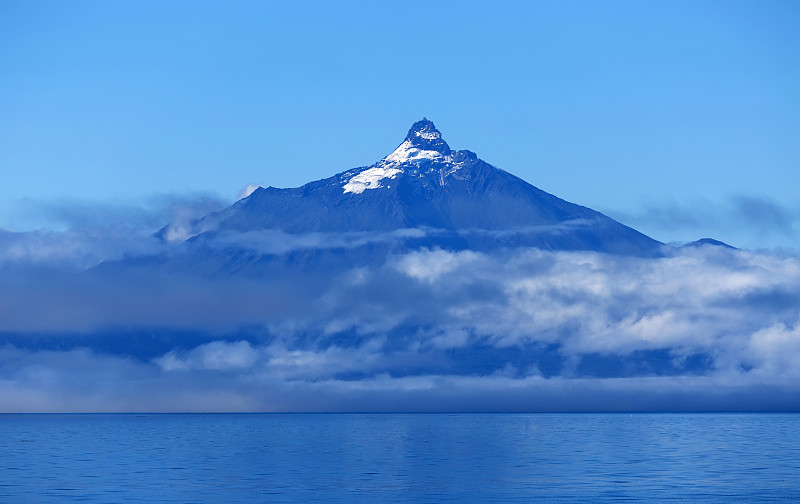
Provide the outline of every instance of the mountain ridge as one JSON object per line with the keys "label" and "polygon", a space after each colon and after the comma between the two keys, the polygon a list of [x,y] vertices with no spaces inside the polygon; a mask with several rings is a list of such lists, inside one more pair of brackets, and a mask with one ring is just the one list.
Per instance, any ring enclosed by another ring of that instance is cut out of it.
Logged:
{"label": "mountain ridge", "polygon": [[[439,236],[421,243],[425,246],[452,249],[472,249],[482,251],[506,247],[528,246],[552,250],[584,250],[646,256],[659,255],[663,244],[596,211],[564,200],[546,192],[519,178],[482,160],[470,150],[452,150],[432,121],[425,118],[413,124],[405,138],[395,150],[372,165],[355,168],[294,188],[260,187],[230,207],[199,219],[188,233],[191,242],[207,242],[219,235],[273,230],[291,234],[320,233],[387,232],[409,229],[437,230]],[[168,226],[159,231],[158,236],[165,240],[172,230]],[[482,231],[484,236],[476,237],[474,231]]]}

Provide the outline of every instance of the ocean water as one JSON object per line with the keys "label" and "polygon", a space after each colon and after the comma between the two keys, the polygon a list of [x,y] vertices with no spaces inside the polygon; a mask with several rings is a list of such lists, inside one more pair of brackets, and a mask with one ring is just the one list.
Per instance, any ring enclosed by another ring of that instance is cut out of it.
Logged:
{"label": "ocean water", "polygon": [[800,502],[800,414],[268,414],[94,415],[0,415],[0,502],[18,503],[33,502],[448,502],[676,502],[709,503]]}

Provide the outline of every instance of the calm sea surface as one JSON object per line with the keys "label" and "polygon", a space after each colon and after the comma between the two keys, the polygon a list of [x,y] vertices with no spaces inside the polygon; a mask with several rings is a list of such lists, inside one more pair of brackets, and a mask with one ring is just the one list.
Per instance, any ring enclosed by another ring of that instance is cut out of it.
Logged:
{"label": "calm sea surface", "polygon": [[800,502],[800,414],[330,414],[132,415],[0,415],[0,502],[552,502]]}

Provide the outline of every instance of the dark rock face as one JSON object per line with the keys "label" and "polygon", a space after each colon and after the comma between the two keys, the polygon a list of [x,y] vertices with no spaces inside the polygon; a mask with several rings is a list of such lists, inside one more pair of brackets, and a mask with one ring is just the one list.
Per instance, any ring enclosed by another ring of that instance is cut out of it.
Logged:
{"label": "dark rock face", "polygon": [[405,140],[410,142],[415,147],[425,150],[435,151],[445,155],[449,154],[451,150],[447,143],[442,139],[441,134],[432,122],[425,118],[413,124],[408,133]]}

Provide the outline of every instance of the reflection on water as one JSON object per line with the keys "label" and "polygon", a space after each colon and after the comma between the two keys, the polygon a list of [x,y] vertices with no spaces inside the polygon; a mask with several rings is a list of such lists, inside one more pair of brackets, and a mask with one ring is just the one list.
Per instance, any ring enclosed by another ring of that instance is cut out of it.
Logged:
{"label": "reflection on water", "polygon": [[800,414],[313,414],[215,415],[0,415],[0,502],[80,501],[85,502],[507,502],[520,501],[553,502],[800,502]]}

